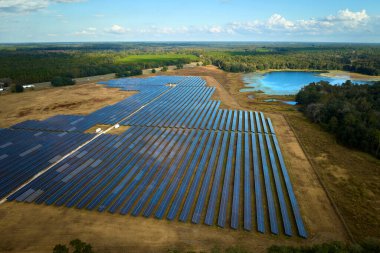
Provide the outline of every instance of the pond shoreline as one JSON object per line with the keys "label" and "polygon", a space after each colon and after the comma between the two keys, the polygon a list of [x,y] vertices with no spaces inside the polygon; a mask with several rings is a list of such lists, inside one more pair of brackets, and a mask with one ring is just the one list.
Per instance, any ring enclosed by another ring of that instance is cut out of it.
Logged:
{"label": "pond shoreline", "polygon": [[301,88],[310,83],[324,81],[334,85],[340,85],[348,80],[352,80],[352,82],[359,84],[369,84],[379,79],[380,77],[376,76],[371,77],[369,76],[361,75],[343,71],[322,71],[291,69],[293,70],[272,70],[268,70],[248,73],[242,74],[242,81],[246,87],[240,89],[240,92],[250,92],[252,91],[265,93],[269,95],[293,95],[298,93]]}
{"label": "pond shoreline", "polygon": [[265,74],[272,72],[311,72],[318,73],[320,76],[332,78],[345,78],[348,76],[350,80],[372,81],[380,81],[380,76],[373,76],[361,74],[358,73],[339,70],[323,70],[303,69],[270,69],[266,70],[262,70],[251,73],[256,73],[264,75]]}

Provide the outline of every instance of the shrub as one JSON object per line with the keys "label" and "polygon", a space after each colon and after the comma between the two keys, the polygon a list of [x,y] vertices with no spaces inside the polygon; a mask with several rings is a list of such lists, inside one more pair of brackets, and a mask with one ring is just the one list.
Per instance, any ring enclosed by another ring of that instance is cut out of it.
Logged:
{"label": "shrub", "polygon": [[70,77],[65,77],[57,76],[53,78],[51,82],[52,86],[58,87],[61,86],[73,85],[75,84],[75,80],[74,80]]}
{"label": "shrub", "polygon": [[59,244],[55,246],[53,250],[53,253],[69,253],[69,248],[68,250],[67,246]]}
{"label": "shrub", "polygon": [[[71,246],[73,250],[72,253],[94,253],[93,249],[92,251],[92,247],[90,244],[80,241],[82,240],[76,239],[71,241],[70,242],[70,246]],[[55,246],[53,250],[53,253],[68,253],[70,252],[68,246],[59,244]]]}
{"label": "shrub", "polygon": [[12,84],[11,87],[11,92],[18,93],[20,93],[24,91],[24,89],[22,85],[20,84]]}

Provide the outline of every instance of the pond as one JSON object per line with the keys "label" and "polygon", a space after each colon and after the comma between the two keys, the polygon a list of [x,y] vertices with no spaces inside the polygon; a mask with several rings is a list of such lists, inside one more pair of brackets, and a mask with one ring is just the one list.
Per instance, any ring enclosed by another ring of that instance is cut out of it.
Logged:
{"label": "pond", "polygon": [[[248,73],[243,75],[243,80],[246,84],[246,88],[240,90],[241,92],[256,91],[262,91],[267,94],[274,95],[280,95],[295,94],[304,86],[312,82],[327,81],[333,84],[341,84],[351,78],[348,76],[340,76],[336,78],[322,76],[319,72],[290,71],[275,71],[263,74],[259,73]],[[360,80],[355,80],[354,83],[362,84],[371,83],[370,81]]]}

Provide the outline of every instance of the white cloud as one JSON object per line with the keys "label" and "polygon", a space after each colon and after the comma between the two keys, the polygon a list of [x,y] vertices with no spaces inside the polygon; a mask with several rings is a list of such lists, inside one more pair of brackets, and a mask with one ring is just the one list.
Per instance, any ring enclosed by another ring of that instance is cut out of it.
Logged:
{"label": "white cloud", "polygon": [[347,9],[343,10],[338,11],[337,15],[331,15],[325,18],[326,22],[330,22],[338,25],[338,24],[343,28],[355,28],[361,25],[364,25],[371,18],[367,15],[366,10],[359,11],[357,12],[353,12]]}
{"label": "white cloud", "polygon": [[346,33],[361,30],[367,30],[368,27],[372,20],[372,27],[376,19],[368,16],[365,10],[354,12],[346,9],[338,11],[336,15],[331,15],[320,19],[313,18],[305,20],[289,20],[279,14],[274,14],[266,20],[256,20],[245,22],[234,22],[227,24],[225,30],[233,31],[237,33],[245,34],[249,33],[264,34],[276,34],[280,33],[294,35],[303,35],[301,34],[309,35],[339,33]]}
{"label": "white cloud", "polygon": [[84,0],[0,0],[0,12],[5,13],[21,13],[37,11],[43,9],[47,8],[50,4],[55,3],[71,3],[83,1]]}
{"label": "white cloud", "polygon": [[218,33],[219,33],[223,32],[223,28],[220,26],[213,26],[211,27],[207,30],[211,33],[215,33],[213,34]]}
{"label": "white cloud", "polygon": [[76,36],[91,35],[96,35],[96,33],[97,29],[93,27],[89,27],[81,31],[75,33]]}
{"label": "white cloud", "polygon": [[110,28],[105,30],[106,32],[114,34],[125,34],[131,31],[132,30],[128,29],[116,24],[115,24]]}
{"label": "white cloud", "polygon": [[290,30],[295,28],[295,24],[293,22],[286,19],[280,15],[278,14],[274,14],[267,20],[266,25],[267,27],[271,29],[283,29]]}

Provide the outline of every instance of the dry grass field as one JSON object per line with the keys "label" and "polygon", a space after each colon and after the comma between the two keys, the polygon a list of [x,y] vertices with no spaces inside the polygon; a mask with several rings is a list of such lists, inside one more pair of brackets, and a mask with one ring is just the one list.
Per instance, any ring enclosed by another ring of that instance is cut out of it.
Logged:
{"label": "dry grass field", "polygon": [[[267,103],[262,101],[270,96],[258,93],[240,93],[239,89],[243,87],[240,74],[227,73],[210,66],[171,71],[160,74],[177,75],[196,75],[204,77],[208,84],[217,88],[212,99],[222,100],[222,108],[242,109],[263,111],[272,119],[309,235],[308,240],[266,234],[198,225],[150,218],[115,215],[68,208],[11,202],[0,205],[0,252],[50,252],[55,244],[62,243],[78,238],[92,244],[97,252],[165,252],[169,249],[177,249],[187,251],[209,251],[215,246],[222,248],[237,245],[253,252],[265,252],[267,247],[274,244],[297,245],[306,245],[334,240],[349,241],[349,236],[334,207],[334,202],[356,240],[367,236],[380,236],[379,225],[379,174],[380,162],[363,153],[347,149],[335,143],[333,137],[307,121],[294,107],[280,103]],[[85,114],[122,99],[132,94],[108,88],[91,83],[70,87],[27,92],[22,94],[13,94],[0,97],[0,109],[1,127],[6,127],[28,119],[41,119],[58,114]],[[247,95],[254,95],[255,99],[249,99]],[[327,193],[322,185],[326,187]]]}
{"label": "dry grass field", "polygon": [[116,89],[105,88],[104,85],[93,83],[88,83],[65,87],[49,88],[40,90],[28,91],[16,94],[12,93],[0,95],[0,128],[5,128],[26,120],[42,120],[58,114],[83,115],[88,114],[101,108],[108,105],[113,104],[136,93],[134,92],[127,92]]}

